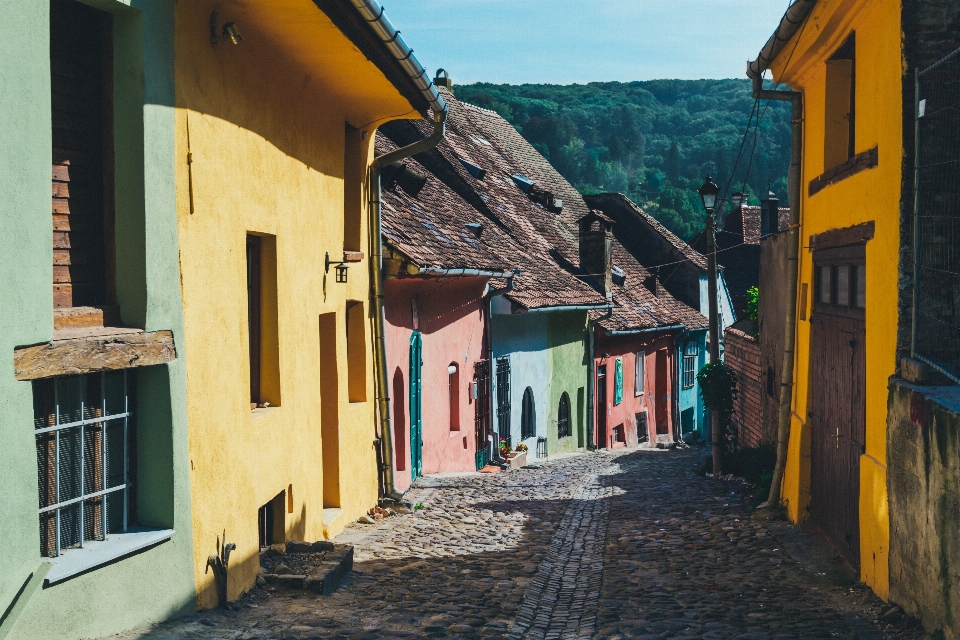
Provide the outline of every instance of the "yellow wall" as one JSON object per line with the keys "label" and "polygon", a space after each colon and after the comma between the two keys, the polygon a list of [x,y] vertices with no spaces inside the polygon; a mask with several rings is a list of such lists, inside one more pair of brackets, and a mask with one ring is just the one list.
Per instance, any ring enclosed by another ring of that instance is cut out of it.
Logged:
{"label": "yellow wall", "polygon": [[[860,519],[861,578],[882,597],[887,598],[889,533],[886,482],[886,443],[887,381],[896,368],[899,236],[902,148],[902,127],[900,2],[888,0],[821,0],[811,14],[796,49],[791,41],[773,66],[774,76],[804,94],[804,140],[802,173],[801,236],[804,247],[809,247],[810,235],[875,220],[875,238],[866,244],[866,452],[861,459]],[[824,172],[824,154],[826,61],[852,31],[856,31],[856,154],[879,146],[879,167],[862,172],[809,196],[809,181]],[[782,494],[792,521],[805,519],[810,497],[810,429],[806,419],[809,394],[810,322],[798,320],[794,398],[789,453]],[[800,282],[808,284],[805,308],[812,309],[813,279],[811,254],[805,248],[800,255]]]}
{"label": "yellow wall", "polygon": [[[292,486],[292,512],[285,513],[285,538],[315,540],[334,535],[376,503],[377,495],[374,401],[349,402],[347,384],[334,385],[337,397],[321,397],[321,367],[335,367],[341,381],[347,377],[346,300],[360,300],[369,312],[367,262],[350,265],[348,284],[335,283],[333,270],[324,278],[324,252],[339,261],[343,252],[345,121],[360,129],[351,157],[371,160],[373,128],[388,116],[416,115],[399,93],[332,25],[310,0],[273,0],[269,3],[220,2],[216,6],[222,20],[235,20],[244,38],[239,46],[223,43],[211,48],[208,27],[212,5],[204,2],[178,2],[176,47],[177,197],[185,337],[181,350],[187,365],[189,436],[197,587],[200,607],[215,606],[217,597],[212,575],[204,572],[206,557],[214,553],[221,533],[238,546],[230,562],[229,598],[234,599],[252,586],[258,571],[258,508]],[[250,410],[245,239],[248,233],[276,237],[276,340],[263,348],[277,353],[281,406]],[[340,516],[324,528],[324,459],[321,434],[321,403],[337,402],[338,431],[339,456],[328,450],[327,461],[339,458]],[[333,312],[336,319],[336,347],[321,362],[320,315]],[[366,252],[365,194],[351,198]],[[374,388],[370,349],[360,356],[368,390]],[[363,190],[359,171],[349,188]],[[297,32],[284,38],[283,25]],[[360,321],[360,330],[369,332],[371,324]]]}

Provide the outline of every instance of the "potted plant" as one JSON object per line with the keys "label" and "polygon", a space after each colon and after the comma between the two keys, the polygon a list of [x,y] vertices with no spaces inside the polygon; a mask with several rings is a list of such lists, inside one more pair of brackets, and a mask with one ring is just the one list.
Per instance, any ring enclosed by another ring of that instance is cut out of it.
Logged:
{"label": "potted plant", "polygon": [[519,443],[515,448],[515,452],[519,453],[528,451],[528,447],[527,445],[523,443]]}
{"label": "potted plant", "polygon": [[505,442],[501,442],[500,447],[500,454],[502,458],[507,459],[510,455],[511,451],[509,445]]}

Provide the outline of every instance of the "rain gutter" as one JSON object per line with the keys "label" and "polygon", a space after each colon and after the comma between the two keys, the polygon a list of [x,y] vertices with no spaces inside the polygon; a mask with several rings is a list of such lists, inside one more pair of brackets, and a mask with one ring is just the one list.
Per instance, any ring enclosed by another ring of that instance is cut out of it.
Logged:
{"label": "rain gutter", "polygon": [[528,309],[524,312],[528,314],[553,312],[572,311],[584,311],[613,309],[615,305],[609,304],[604,305],[577,305],[555,306],[543,307],[531,309]]}
{"label": "rain gutter", "polygon": [[379,431],[376,435],[381,455],[381,495],[396,501],[402,500],[402,493],[396,489],[393,469],[394,448],[389,403],[386,353],[382,263],[383,249],[381,217],[381,171],[383,167],[437,146],[444,137],[448,107],[431,81],[426,71],[413,55],[413,51],[405,44],[399,33],[384,15],[384,9],[374,0],[350,0],[353,5],[418,88],[433,111],[434,130],[430,137],[376,158],[370,167],[369,178],[370,207],[369,211],[370,275],[374,307],[373,312],[374,352],[377,403],[379,418]]}
{"label": "rain gutter", "polygon": [[791,124],[792,136],[788,186],[790,209],[790,219],[787,238],[788,263],[787,274],[788,279],[786,293],[787,307],[784,326],[784,351],[782,365],[777,438],[777,458],[770,490],[767,500],[762,506],[774,506],[780,504],[781,488],[786,462],[791,424],[798,295],[800,235],[800,212],[803,142],[803,92],[763,90],[763,74],[792,37],[796,35],[818,0],[795,0],[783,17],[777,30],[760,51],[757,59],[748,64],[747,75],[753,82],[753,94],[756,99],[767,100],[790,101],[792,105]]}
{"label": "rain gutter", "polygon": [[513,271],[500,271],[476,269],[463,269],[457,268],[449,269],[434,267],[416,267],[416,272],[410,275],[427,276],[458,277],[479,277],[502,278],[511,278],[515,275]]}
{"label": "rain gutter", "polygon": [[685,330],[687,327],[683,324],[677,324],[673,325],[663,326],[642,329],[620,330],[608,331],[610,330],[604,330],[605,335],[610,336],[620,336],[635,335],[668,331],[677,330]]}

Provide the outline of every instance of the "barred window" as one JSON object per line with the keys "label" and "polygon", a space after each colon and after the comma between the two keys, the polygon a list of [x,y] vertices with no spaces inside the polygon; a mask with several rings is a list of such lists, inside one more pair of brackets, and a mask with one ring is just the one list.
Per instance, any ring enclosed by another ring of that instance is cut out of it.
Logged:
{"label": "barred window", "polygon": [[693,387],[696,379],[696,366],[699,353],[699,344],[694,341],[690,341],[685,344],[682,365],[682,388],[688,389]]}
{"label": "barred window", "polygon": [[83,548],[85,541],[105,541],[107,534],[124,531],[133,520],[131,452],[134,434],[128,377],[126,371],[118,371],[34,381],[34,414],[38,475],[41,552],[44,557],[55,557],[72,548]]}

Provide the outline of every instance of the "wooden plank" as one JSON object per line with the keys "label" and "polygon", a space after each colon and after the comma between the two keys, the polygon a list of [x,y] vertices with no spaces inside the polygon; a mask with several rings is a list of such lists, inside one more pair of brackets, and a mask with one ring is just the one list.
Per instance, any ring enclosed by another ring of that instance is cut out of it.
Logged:
{"label": "wooden plank", "polygon": [[815,195],[828,186],[834,184],[863,171],[878,166],[878,146],[858,154],[841,164],[812,179],[809,184],[809,197]]}
{"label": "wooden plank", "polygon": [[71,246],[70,241],[70,235],[68,232],[58,231],[54,231],[53,236],[53,249],[70,249]]}
{"label": "wooden plank", "polygon": [[70,198],[69,184],[62,182],[52,182],[52,194],[54,198]]}
{"label": "wooden plank", "polygon": [[70,182],[70,169],[69,162],[64,163],[60,163],[52,165],[52,177],[53,181]]}
{"label": "wooden plank", "polygon": [[53,253],[54,262],[53,262],[54,266],[69,266],[71,263],[71,252],[68,250],[59,249],[55,249]]}
{"label": "wooden plank", "polygon": [[[875,233],[875,221],[870,221],[849,227],[834,229],[810,236],[810,250],[817,251],[839,247],[864,244],[873,238]],[[817,256],[819,262],[820,256]]]}
{"label": "wooden plank", "polygon": [[70,223],[70,216],[66,214],[54,212],[52,216],[53,228],[54,232],[59,231],[68,232],[71,230]]}
{"label": "wooden plank", "polygon": [[16,349],[14,353],[15,374],[16,380],[33,380],[58,376],[73,375],[157,365],[169,363],[177,357],[172,330],[146,333],[129,333],[51,341],[44,344]]}
{"label": "wooden plank", "polygon": [[53,266],[53,284],[67,284],[72,281],[71,270],[69,266]]}
{"label": "wooden plank", "polygon": [[57,284],[53,286],[54,302],[54,308],[57,309],[71,307],[73,306],[73,289],[71,284]]}

